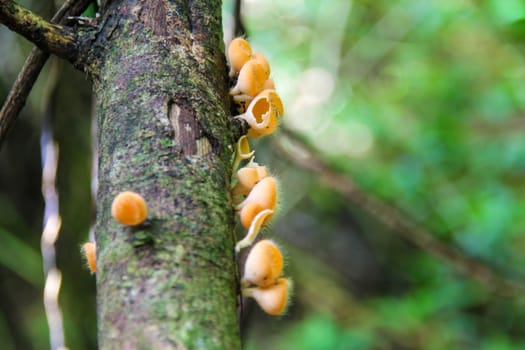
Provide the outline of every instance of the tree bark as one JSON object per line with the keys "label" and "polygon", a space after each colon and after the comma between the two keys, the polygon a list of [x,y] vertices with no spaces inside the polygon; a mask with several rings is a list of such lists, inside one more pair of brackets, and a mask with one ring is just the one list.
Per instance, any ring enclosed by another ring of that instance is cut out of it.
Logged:
{"label": "tree bark", "polygon": [[[231,158],[235,137],[227,107],[227,71],[223,52],[220,1],[125,0],[110,2],[103,15],[100,30],[92,47],[89,72],[93,72],[99,131],[99,186],[97,210],[96,238],[98,249],[97,291],[99,328],[99,345],[101,349],[236,349],[240,347],[237,315],[238,281],[234,250],[234,217],[228,192],[231,175]],[[113,220],[110,213],[111,202],[117,192],[131,190],[144,195],[149,207],[149,222],[139,227],[125,227]]]}

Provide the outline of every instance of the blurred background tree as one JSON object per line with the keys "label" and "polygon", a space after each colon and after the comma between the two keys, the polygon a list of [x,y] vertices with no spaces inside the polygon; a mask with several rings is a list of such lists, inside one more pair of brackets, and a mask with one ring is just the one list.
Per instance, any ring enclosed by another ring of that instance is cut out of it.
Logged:
{"label": "blurred background tree", "polygon": [[[265,53],[272,65],[272,74],[286,109],[284,127],[276,136],[257,143],[258,160],[281,178],[281,212],[266,233],[284,246],[287,257],[286,274],[294,278],[296,294],[287,316],[271,319],[249,303],[244,311],[243,325],[246,349],[525,349],[525,307],[521,284],[525,259],[525,150],[523,113],[525,108],[524,69],[525,5],[519,0],[333,1],[294,0],[290,1],[248,0],[243,3],[242,18],[254,50]],[[39,136],[45,114],[51,115],[54,136],[60,150],[57,179],[62,225],[57,244],[57,264],[63,274],[60,298],[67,346],[72,349],[96,349],[94,281],[83,265],[79,252],[80,244],[87,240],[93,216],[91,193],[91,88],[80,73],[53,57],[40,77],[23,112],[0,151],[0,342],[5,349],[47,349],[49,338],[42,298],[43,282],[40,243],[43,215]],[[0,26],[0,95],[3,102],[32,45]],[[50,19],[56,5],[51,1],[26,1],[21,4]],[[229,40],[234,21],[232,1],[224,1],[225,40]],[[396,215],[410,224],[405,231],[391,225],[393,207]],[[353,183],[366,198],[382,198],[371,204],[346,188]],[[440,254],[440,248],[458,255],[452,258]],[[430,243],[417,241],[420,237],[436,239]]]}

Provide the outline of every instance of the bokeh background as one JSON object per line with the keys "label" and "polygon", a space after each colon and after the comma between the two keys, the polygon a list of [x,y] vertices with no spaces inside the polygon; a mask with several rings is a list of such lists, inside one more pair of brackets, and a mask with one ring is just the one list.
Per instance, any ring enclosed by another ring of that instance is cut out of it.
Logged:
{"label": "bokeh background", "polygon": [[[523,281],[525,256],[525,88],[525,4],[518,0],[431,0],[427,1],[347,0],[245,0],[242,15],[252,47],[268,56],[277,89],[285,104],[284,126],[275,136],[256,142],[257,160],[281,179],[281,212],[264,234],[282,244],[287,260],[285,271],[296,282],[293,303],[286,316],[270,318],[248,302],[243,317],[243,335],[246,349],[331,349],[525,349],[525,300],[521,289],[498,282],[506,280]],[[57,184],[62,222],[56,245],[56,263],[62,274],[59,304],[63,315],[66,345],[71,349],[96,349],[95,292],[94,279],[87,271],[79,253],[81,244],[87,240],[94,214],[91,196],[92,151],[90,86],[83,76],[58,59],[49,60],[12,132],[0,150],[0,342],[2,349],[49,349],[49,334],[42,298],[44,280],[40,245],[44,207],[41,189],[40,132],[47,119],[59,148]],[[437,257],[432,247],[414,244],[414,231],[395,232],[380,216],[393,208],[397,214],[479,266],[488,266],[498,279],[475,280],[458,262]],[[0,26],[0,98],[3,102],[32,45]],[[326,172],[339,174],[338,181],[356,184],[362,192],[384,204],[375,212],[326,179]],[[50,18],[56,5],[51,1],[20,1],[46,18]],[[232,38],[233,0],[224,1],[224,38]],[[307,162],[322,162],[326,167],[312,171]]]}

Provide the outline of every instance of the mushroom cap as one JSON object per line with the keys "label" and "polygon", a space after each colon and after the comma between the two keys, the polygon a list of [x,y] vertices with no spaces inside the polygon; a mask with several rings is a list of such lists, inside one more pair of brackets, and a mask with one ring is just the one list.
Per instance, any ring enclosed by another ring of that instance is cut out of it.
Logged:
{"label": "mushroom cap", "polygon": [[230,75],[233,76],[239,73],[245,63],[251,59],[252,55],[252,50],[250,45],[245,39],[241,38],[234,38],[228,46],[227,54],[227,58],[231,68]]}
{"label": "mushroom cap", "polygon": [[290,282],[287,278],[279,278],[276,283],[265,288],[254,288],[251,293],[251,296],[255,299],[258,304],[267,314],[272,315],[279,315],[283,313],[286,309],[290,287],[291,287]]}
{"label": "mushroom cap", "polygon": [[125,191],[120,193],[114,198],[111,209],[112,215],[117,221],[124,225],[128,225],[132,226],[140,224],[146,219],[148,211],[146,203],[142,196],[132,191]]}
{"label": "mushroom cap", "polygon": [[259,166],[253,167],[247,166],[242,168],[237,171],[237,177],[238,181],[233,190],[234,195],[248,195],[253,188],[259,181],[268,176],[265,166]]}
{"label": "mushroom cap", "polygon": [[281,275],[283,267],[283,256],[278,246],[272,240],[261,240],[255,244],[249,253],[244,266],[243,281],[265,288],[270,286],[276,282],[277,278]]}
{"label": "mushroom cap", "polygon": [[273,89],[266,89],[259,93],[250,103],[245,113],[238,116],[238,118],[244,119],[250,127],[248,132],[248,136],[255,138],[265,135],[269,135],[273,133],[278,125],[279,121],[278,117],[284,115],[284,109],[279,95]]}
{"label": "mushroom cap", "polygon": [[277,180],[273,177],[266,177],[261,180],[255,185],[246,198],[241,204],[241,206],[250,203],[255,203],[259,205],[262,209],[269,209],[274,210],[276,206],[277,202]]}
{"label": "mushroom cap", "polygon": [[82,249],[83,252],[87,262],[89,268],[92,273],[95,273],[97,269],[96,258],[96,244],[93,242],[87,242],[83,244]]}
{"label": "mushroom cap", "polygon": [[255,60],[248,60],[242,67],[240,71],[236,86],[230,91],[230,94],[236,95],[238,94],[247,95],[253,97],[262,91],[264,84],[267,79],[265,70],[259,62]]}

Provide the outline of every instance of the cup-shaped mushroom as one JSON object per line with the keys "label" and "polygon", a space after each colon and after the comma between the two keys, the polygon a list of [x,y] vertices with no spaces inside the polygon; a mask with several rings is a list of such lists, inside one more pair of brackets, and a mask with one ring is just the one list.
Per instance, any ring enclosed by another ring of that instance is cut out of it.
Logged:
{"label": "cup-shaped mushroom", "polygon": [[249,143],[246,137],[244,135],[239,138],[239,139],[237,143],[237,147],[236,151],[240,158],[243,159],[247,159],[251,158],[254,154],[254,151],[251,151]]}
{"label": "cup-shaped mushroom", "polygon": [[227,57],[230,67],[230,77],[233,77],[239,73],[245,63],[251,59],[252,55],[252,50],[250,45],[245,39],[241,38],[234,38],[230,43],[228,47],[227,53]]}
{"label": "cup-shaped mushroom", "polygon": [[82,247],[82,251],[86,260],[88,268],[89,268],[92,273],[94,273],[97,271],[96,252],[96,244],[93,242],[85,242]]}
{"label": "cup-shaped mushroom", "polygon": [[275,90],[267,89],[258,94],[250,103],[245,113],[239,115],[236,117],[246,121],[250,127],[248,135],[255,138],[260,136],[272,134],[278,125],[278,117],[283,115],[284,111],[281,99]]}
{"label": "cup-shaped mushroom", "polygon": [[119,193],[114,199],[112,203],[111,210],[112,216],[119,222],[124,225],[132,226],[141,224],[146,219],[148,212],[147,204],[144,198],[137,193],[130,191],[125,191]]}
{"label": "cup-shaped mushroom", "polygon": [[233,172],[237,171],[237,169],[239,165],[242,160],[246,160],[251,158],[254,156],[255,152],[250,150],[250,146],[247,138],[246,135],[242,135],[237,142],[236,147],[235,157],[233,163],[233,169],[232,167]]}
{"label": "cup-shaped mushroom", "polygon": [[245,200],[236,206],[236,210],[240,210],[240,222],[245,228],[252,229],[257,218],[260,213],[266,210],[269,210],[268,214],[261,218],[264,219],[256,224],[263,227],[272,217],[277,205],[277,183],[274,177],[266,177],[258,182],[249,193]]}
{"label": "cup-shaped mushroom", "polygon": [[273,177],[266,177],[261,180],[255,185],[246,198],[246,199],[235,208],[239,210],[251,203],[254,203],[260,206],[263,209],[261,210],[268,209],[274,210],[277,204],[277,180]]}
{"label": "cup-shaped mushroom", "polygon": [[243,288],[242,291],[243,296],[254,298],[257,303],[267,314],[276,316],[284,313],[286,309],[291,291],[292,288],[290,280],[286,278],[279,278],[276,283],[266,288],[262,288],[258,287],[254,288]]}
{"label": "cup-shaped mushroom", "polygon": [[265,70],[259,62],[255,60],[248,60],[242,67],[239,73],[237,83],[230,91],[230,95],[244,95],[248,96],[247,98],[253,97],[262,91],[265,81],[266,83],[267,78]]}
{"label": "cup-shaped mushroom", "polygon": [[255,166],[253,167],[248,165],[238,170],[237,177],[238,183],[234,186],[233,191],[234,196],[243,195],[248,195],[253,188],[259,181],[268,176],[265,166]]}
{"label": "cup-shaped mushroom", "polygon": [[268,287],[276,282],[282,272],[283,266],[283,256],[278,246],[273,241],[265,239],[256,243],[250,251],[244,265],[244,270],[242,282],[245,285],[256,285],[263,288]]}

